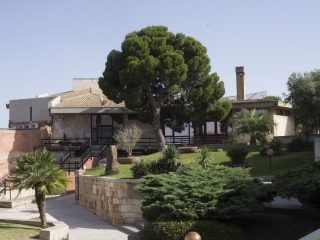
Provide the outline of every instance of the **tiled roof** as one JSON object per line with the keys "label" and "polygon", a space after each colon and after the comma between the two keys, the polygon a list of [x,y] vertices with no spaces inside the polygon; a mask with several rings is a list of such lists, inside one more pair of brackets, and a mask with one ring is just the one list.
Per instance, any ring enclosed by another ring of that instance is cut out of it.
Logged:
{"label": "tiled roof", "polygon": [[110,100],[99,90],[89,88],[84,90],[76,91],[72,91],[60,93],[51,96],[60,97],[60,103],[59,103],[53,107],[56,108],[78,108],[76,107],[83,108],[95,107],[114,108],[125,108],[125,106],[124,102],[118,104]]}

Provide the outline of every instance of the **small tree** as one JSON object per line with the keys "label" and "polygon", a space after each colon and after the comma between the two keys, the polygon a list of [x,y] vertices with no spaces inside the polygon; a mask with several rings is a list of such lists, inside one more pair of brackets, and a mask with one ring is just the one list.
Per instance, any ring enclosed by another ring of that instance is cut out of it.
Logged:
{"label": "small tree", "polygon": [[24,189],[28,189],[33,188],[35,191],[35,197],[40,216],[41,224],[42,228],[46,226],[46,215],[45,198],[46,194],[51,194],[58,191],[64,191],[67,185],[68,181],[67,177],[64,171],[60,170],[56,162],[55,156],[51,153],[45,149],[43,150],[25,154],[18,158],[16,165],[12,172],[13,176],[14,187],[18,188],[19,193]]}
{"label": "small tree", "polygon": [[258,111],[254,109],[252,110],[242,109],[241,111],[235,114],[234,115],[231,121],[234,125],[238,134],[249,134],[250,136],[250,144],[255,144],[257,139],[261,142],[264,142],[266,138],[267,134],[271,132],[274,126],[274,122],[271,116],[267,113]]}
{"label": "small tree", "polygon": [[126,151],[129,157],[132,156],[132,152],[140,138],[143,132],[141,128],[136,125],[136,124],[133,123],[126,126],[124,128],[120,128],[114,136],[113,136],[116,141],[117,141],[119,149],[120,148],[121,148]]}
{"label": "small tree", "polygon": [[320,110],[319,106],[320,100],[320,69],[302,74],[298,73],[294,73],[290,76],[287,84],[288,86],[289,95],[287,98],[288,101],[292,102],[295,115],[297,123],[299,124],[302,132],[307,135],[320,133]]}

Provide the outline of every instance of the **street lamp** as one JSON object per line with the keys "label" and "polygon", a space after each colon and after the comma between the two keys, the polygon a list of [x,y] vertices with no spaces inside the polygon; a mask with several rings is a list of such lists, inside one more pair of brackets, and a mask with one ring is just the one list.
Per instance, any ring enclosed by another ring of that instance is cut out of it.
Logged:
{"label": "street lamp", "polygon": [[274,150],[270,148],[267,150],[267,155],[269,158],[269,175],[271,175],[272,161],[271,162],[272,158],[273,154],[274,156]]}
{"label": "street lamp", "polygon": [[189,232],[185,237],[185,239],[183,240],[201,240],[201,236],[196,232]]}

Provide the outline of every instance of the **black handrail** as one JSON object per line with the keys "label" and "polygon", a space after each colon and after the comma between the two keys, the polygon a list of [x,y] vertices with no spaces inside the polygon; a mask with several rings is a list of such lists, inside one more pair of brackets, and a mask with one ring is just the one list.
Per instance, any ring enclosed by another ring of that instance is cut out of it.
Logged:
{"label": "black handrail", "polygon": [[5,196],[6,192],[6,180],[7,178],[6,177],[4,178],[0,181],[0,194],[3,193],[4,193]]}
{"label": "black handrail", "polygon": [[4,193],[2,194],[6,195],[7,193],[7,191],[9,191],[10,197],[10,201],[11,199],[11,188],[9,183],[11,182],[8,180],[8,176],[4,177],[4,178],[0,180],[0,194]]}
{"label": "black handrail", "polygon": [[72,154],[71,153],[71,149],[70,149],[66,151],[63,157],[60,158],[60,164],[62,164],[66,162],[71,156]]}

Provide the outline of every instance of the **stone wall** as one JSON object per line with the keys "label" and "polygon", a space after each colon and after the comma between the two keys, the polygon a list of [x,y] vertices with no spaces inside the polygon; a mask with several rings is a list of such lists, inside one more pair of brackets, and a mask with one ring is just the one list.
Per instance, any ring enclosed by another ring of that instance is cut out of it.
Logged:
{"label": "stone wall", "polygon": [[41,129],[27,130],[0,129],[0,179],[7,175],[8,175],[10,169],[14,164],[15,159],[20,155],[24,153],[33,151],[34,147],[41,144],[41,139],[49,137],[48,136],[49,131],[46,127]]}
{"label": "stone wall", "polygon": [[138,189],[139,180],[133,179],[113,179],[105,177],[88,176],[82,175],[83,171],[80,170],[76,172],[76,180],[75,195],[77,203],[84,208],[94,213],[100,218],[113,224],[120,223],[138,223],[143,221],[141,209],[142,203],[142,198]]}
{"label": "stone wall", "polygon": [[89,114],[62,114],[58,115],[58,114],[53,116],[52,137],[55,138],[63,138],[65,134],[66,138],[80,138],[91,137],[91,115]]}

